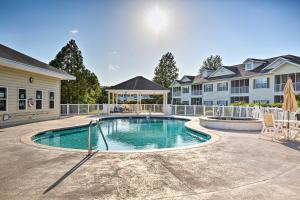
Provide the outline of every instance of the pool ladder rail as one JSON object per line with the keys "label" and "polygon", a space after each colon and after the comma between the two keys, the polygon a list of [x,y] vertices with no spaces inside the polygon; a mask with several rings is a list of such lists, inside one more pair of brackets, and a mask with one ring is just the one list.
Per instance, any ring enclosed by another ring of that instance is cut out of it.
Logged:
{"label": "pool ladder rail", "polygon": [[104,142],[106,147],[106,151],[108,151],[108,145],[103,133],[102,128],[101,130],[100,120],[91,120],[89,124],[88,131],[88,154],[89,156],[92,152],[91,143],[91,129],[94,121],[95,123],[96,121],[96,125],[99,130],[100,133]]}

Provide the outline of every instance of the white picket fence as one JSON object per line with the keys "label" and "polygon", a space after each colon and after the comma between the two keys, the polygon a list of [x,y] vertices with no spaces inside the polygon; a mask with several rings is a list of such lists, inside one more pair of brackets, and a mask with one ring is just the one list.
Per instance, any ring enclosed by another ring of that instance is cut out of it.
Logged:
{"label": "white picket fence", "polygon": [[[247,118],[262,118],[264,113],[274,113],[275,119],[287,119],[287,113],[280,108],[256,107],[230,106],[219,106],[215,105],[211,106],[205,105],[167,105],[168,109],[168,114],[172,115],[191,116],[213,116],[224,117]],[[143,104],[139,105],[135,104],[111,104],[109,108],[107,104],[61,104],[61,116],[78,115],[84,115],[93,114],[97,115],[104,114],[108,114],[109,109],[111,113],[117,112],[128,113],[144,112],[145,113],[163,113],[163,104]],[[290,113],[290,119],[295,119],[295,113]]]}

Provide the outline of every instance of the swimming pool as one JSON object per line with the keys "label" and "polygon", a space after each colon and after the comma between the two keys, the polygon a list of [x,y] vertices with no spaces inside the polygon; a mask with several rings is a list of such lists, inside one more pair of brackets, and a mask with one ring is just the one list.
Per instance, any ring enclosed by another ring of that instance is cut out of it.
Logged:
{"label": "swimming pool", "polygon": [[[156,149],[180,147],[198,144],[206,141],[210,139],[210,136],[206,134],[193,131],[185,127],[184,124],[186,120],[170,118],[150,118],[140,117],[138,118],[109,118],[101,120],[101,128],[105,138],[106,138],[108,145],[110,151],[136,150],[151,149]],[[35,143],[57,147],[77,149],[88,149],[88,126],[82,126],[80,127],[75,127],[66,129],[52,130],[40,133],[32,137],[32,139]],[[96,125],[91,128],[91,143],[92,149],[102,151],[106,150],[105,145],[98,128],[97,129]]]}

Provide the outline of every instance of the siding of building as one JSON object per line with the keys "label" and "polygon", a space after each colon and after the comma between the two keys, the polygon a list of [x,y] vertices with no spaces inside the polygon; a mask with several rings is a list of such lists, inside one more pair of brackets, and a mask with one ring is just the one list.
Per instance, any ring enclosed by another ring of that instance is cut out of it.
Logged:
{"label": "siding of building", "polygon": [[[7,87],[7,110],[2,112],[0,110],[0,127],[30,122],[58,118],[60,115],[60,79],[19,70],[16,70],[2,66],[0,66],[0,86]],[[31,108],[26,102],[26,110],[18,110],[18,88],[22,88],[26,89],[27,99],[33,98],[34,104]],[[36,90],[42,90],[43,94],[42,109],[40,110],[36,110],[35,105]],[[54,109],[49,108],[49,91],[54,92],[55,98],[55,102]],[[9,119],[4,121],[4,117],[5,113],[9,115]],[[30,83],[29,78],[33,76],[34,80],[33,83]]]}
{"label": "siding of building", "polygon": [[[202,103],[205,101],[213,101],[213,104],[217,105],[217,101],[221,101],[226,100],[230,104],[231,97],[240,96],[245,96],[249,97],[249,103],[253,103],[255,101],[267,101],[273,104],[274,100],[274,96],[279,95],[283,95],[283,91],[277,92],[275,90],[275,76],[278,75],[288,74],[295,73],[300,73],[300,69],[299,65],[287,63],[281,66],[273,71],[269,73],[253,75],[248,77],[240,77],[224,79],[216,80],[207,80],[202,83],[202,95],[198,96],[193,96],[191,92],[191,87],[189,94],[181,94],[181,96],[172,97],[174,98],[181,99],[181,101],[189,101],[189,104],[191,104],[191,98],[198,97],[202,98]],[[241,79],[249,79],[249,93],[231,93],[231,80],[238,80]],[[261,78],[265,78],[263,77],[269,78],[269,88],[258,88],[254,89],[254,79]],[[217,83],[228,82],[228,91],[217,91]],[[213,92],[204,92],[204,84],[213,84]],[[227,75],[229,72],[225,70],[221,70],[215,74],[220,76]],[[171,87],[181,87],[182,92],[182,87],[186,87],[186,84],[180,84],[176,82]],[[299,89],[294,92],[299,95],[300,91]],[[195,83],[191,83],[188,85],[197,84]],[[297,83],[300,84],[300,82]],[[196,83],[199,84],[201,83]]]}

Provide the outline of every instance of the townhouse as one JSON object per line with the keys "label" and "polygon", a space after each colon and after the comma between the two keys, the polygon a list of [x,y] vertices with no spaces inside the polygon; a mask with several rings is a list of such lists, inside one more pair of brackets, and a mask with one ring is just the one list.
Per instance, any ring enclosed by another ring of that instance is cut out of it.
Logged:
{"label": "townhouse", "polygon": [[231,66],[222,66],[215,70],[206,70],[201,74],[194,76],[184,76],[179,80],[174,81],[171,86],[172,96],[172,104],[211,105],[229,105],[236,102],[255,103],[266,103],[283,102],[283,90],[288,77],[290,77],[294,84],[295,93],[300,94],[300,57],[292,55],[284,55],[266,59],[247,58],[242,64]]}

